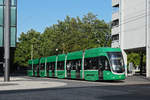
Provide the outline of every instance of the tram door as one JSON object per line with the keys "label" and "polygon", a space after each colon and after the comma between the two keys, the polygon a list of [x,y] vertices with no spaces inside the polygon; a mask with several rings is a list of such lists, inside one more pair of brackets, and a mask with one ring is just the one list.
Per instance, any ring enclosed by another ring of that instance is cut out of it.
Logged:
{"label": "tram door", "polygon": [[76,71],[76,78],[79,79],[80,79],[80,70],[78,68]]}
{"label": "tram door", "polygon": [[36,68],[37,72],[37,76],[39,77],[40,76],[39,71],[40,73],[40,67],[38,66],[41,66],[37,64],[37,70]]}
{"label": "tram door", "polygon": [[46,68],[47,77],[49,77],[49,72],[50,68],[49,63],[47,63]]}
{"label": "tram door", "polygon": [[55,62],[52,62],[51,64],[52,76],[53,77],[55,77]]}
{"label": "tram door", "polygon": [[67,78],[71,78],[71,70],[73,61],[67,61],[66,69],[67,71]]}
{"label": "tram door", "polygon": [[100,79],[103,79],[103,71],[107,68],[104,68],[108,66],[108,61],[106,57],[105,56],[101,56],[100,58],[99,56],[98,62],[99,76]]}
{"label": "tram door", "polygon": [[37,64],[36,66],[34,63],[33,68],[33,76],[35,76],[35,72]]}
{"label": "tram door", "polygon": [[76,73],[76,78],[79,79],[80,79],[80,75],[81,67],[81,60],[77,60],[75,61]]}

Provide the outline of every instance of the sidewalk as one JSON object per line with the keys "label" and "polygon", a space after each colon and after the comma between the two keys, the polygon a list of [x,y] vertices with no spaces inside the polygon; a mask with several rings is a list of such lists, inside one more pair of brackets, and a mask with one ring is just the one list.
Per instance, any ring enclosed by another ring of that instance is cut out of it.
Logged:
{"label": "sidewalk", "polygon": [[4,78],[2,77],[0,77],[0,91],[9,90],[20,90],[33,89],[50,88],[64,86],[66,85],[66,83],[60,82],[56,82],[42,81],[37,81],[23,77],[12,77],[10,78],[10,82],[4,82]]}

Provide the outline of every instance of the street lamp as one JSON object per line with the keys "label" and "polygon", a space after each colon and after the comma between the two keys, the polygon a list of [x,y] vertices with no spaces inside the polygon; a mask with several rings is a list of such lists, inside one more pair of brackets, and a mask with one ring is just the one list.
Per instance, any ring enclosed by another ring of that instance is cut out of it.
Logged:
{"label": "street lamp", "polygon": [[31,60],[33,60],[34,55],[33,54],[33,50],[34,48],[32,43],[31,48]]}
{"label": "street lamp", "polygon": [[58,50],[58,48],[56,48],[56,53]]}
{"label": "street lamp", "polygon": [[56,63],[55,70],[56,68],[56,72],[55,76],[57,77],[57,67],[58,55],[58,48],[56,48],[56,56],[57,54],[56,58],[56,62],[55,65]]}

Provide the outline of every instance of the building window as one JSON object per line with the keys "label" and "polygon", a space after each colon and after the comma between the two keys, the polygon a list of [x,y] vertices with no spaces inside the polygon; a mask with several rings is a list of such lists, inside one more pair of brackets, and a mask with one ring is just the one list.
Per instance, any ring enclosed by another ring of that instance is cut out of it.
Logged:
{"label": "building window", "polygon": [[11,38],[11,42],[10,40],[11,47],[15,47],[16,45],[16,27],[11,27],[11,36],[10,34]]}
{"label": "building window", "polygon": [[[17,25],[17,9],[16,4],[17,6],[17,0],[10,0],[10,7],[11,5],[10,10],[10,29],[11,27],[10,32],[10,43],[11,47],[15,47],[16,45],[16,39],[17,27],[16,29]],[[3,37],[4,33],[4,6],[5,8],[4,3],[5,0],[0,0],[0,47],[4,46],[3,45],[3,38],[4,36]]]}
{"label": "building window", "polygon": [[16,7],[11,7],[11,26],[16,26]]}
{"label": "building window", "polygon": [[119,34],[115,35],[112,35],[112,41],[120,40],[119,39]]}
{"label": "building window", "polygon": [[3,10],[3,6],[0,6],[0,26],[3,26],[3,18],[4,20],[3,15],[4,17],[3,12],[4,14]]}
{"label": "building window", "polygon": [[112,22],[112,27],[119,26],[119,19],[117,19]]}
{"label": "building window", "polygon": [[4,4],[4,0],[0,0],[0,5],[3,5]]}
{"label": "building window", "polygon": [[116,7],[119,8],[119,3],[115,5],[112,7]]}
{"label": "building window", "polygon": [[112,8],[112,13],[119,12],[119,6],[115,7]]}
{"label": "building window", "polygon": [[10,15],[10,24],[11,28],[10,33],[11,31],[10,35],[11,37],[10,40],[11,38],[10,43],[11,47],[16,47],[16,39],[17,27],[16,29],[17,25],[17,11],[16,4],[16,0],[11,0],[11,4]]}
{"label": "building window", "polygon": [[0,47],[4,46],[3,45],[3,27],[0,27]]}
{"label": "building window", "polygon": [[11,6],[16,6],[17,2],[17,0],[11,0]]}

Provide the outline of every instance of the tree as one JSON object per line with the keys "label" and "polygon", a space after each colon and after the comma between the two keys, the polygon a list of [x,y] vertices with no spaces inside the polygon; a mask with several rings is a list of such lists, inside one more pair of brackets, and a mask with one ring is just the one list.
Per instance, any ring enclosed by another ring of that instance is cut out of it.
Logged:
{"label": "tree", "polygon": [[26,33],[27,34],[23,33],[21,34],[18,40],[19,40],[17,44],[17,47],[15,52],[15,56],[14,63],[16,63],[20,65],[21,66],[26,66],[29,64],[27,63],[30,58],[31,60],[31,50],[32,50],[31,46],[33,45],[33,52],[34,50],[33,54],[33,58],[39,58],[40,55],[39,54],[40,50],[39,52],[40,40],[39,42],[40,38],[40,33],[35,31],[36,30],[31,29],[31,30]]}
{"label": "tree", "polygon": [[141,65],[140,64],[140,55],[137,53],[132,53],[128,54],[127,58],[128,56],[128,65],[131,61],[134,65],[135,66]]}
{"label": "tree", "polygon": [[[44,56],[50,56],[58,54],[66,53],[79,50],[83,50],[91,48],[99,47],[110,46],[111,42],[110,35],[110,29],[109,24],[108,24],[102,20],[100,20],[96,17],[98,16],[91,13],[86,14],[88,15],[84,15],[84,16],[82,19],[78,17],[75,18],[67,16],[66,17],[63,21],[58,20],[58,23],[46,28],[42,34],[39,33],[32,29],[27,32],[26,34],[24,33],[21,34],[19,40],[15,54],[15,63],[17,63],[22,66],[27,66],[27,62],[31,57],[31,52],[33,56],[33,58],[38,58]],[[56,52],[56,49],[58,49],[58,52]]]}

